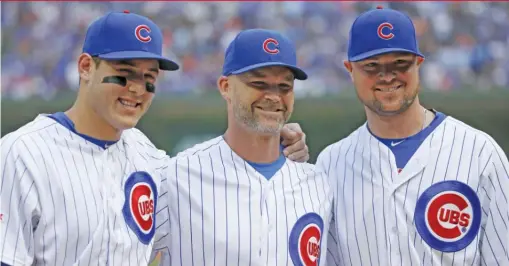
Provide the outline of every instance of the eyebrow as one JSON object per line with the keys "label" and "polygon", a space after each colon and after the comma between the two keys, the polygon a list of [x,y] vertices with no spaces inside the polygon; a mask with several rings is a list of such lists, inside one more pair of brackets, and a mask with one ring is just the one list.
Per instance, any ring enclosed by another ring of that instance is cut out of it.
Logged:
{"label": "eyebrow", "polygon": [[[120,60],[118,61],[114,61],[113,64],[118,66],[123,65],[127,65],[133,67],[139,67],[136,64],[131,61],[127,60]],[[149,71],[154,72],[157,74],[159,73],[159,69],[157,68],[151,67],[153,68],[149,68]]]}

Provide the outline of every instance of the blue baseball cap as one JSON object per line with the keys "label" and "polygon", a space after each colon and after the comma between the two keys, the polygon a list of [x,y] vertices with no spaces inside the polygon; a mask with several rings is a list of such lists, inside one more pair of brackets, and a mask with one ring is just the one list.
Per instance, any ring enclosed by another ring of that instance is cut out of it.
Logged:
{"label": "blue baseball cap", "polygon": [[155,59],[159,61],[159,69],[173,71],[179,69],[179,65],[173,61],[162,56],[163,36],[159,27],[153,21],[143,16],[125,11],[123,12],[111,12],[93,22],[89,27],[87,31],[83,48],[83,52],[107,60],[142,59]]}
{"label": "blue baseball cap", "polygon": [[391,9],[384,9],[378,6],[377,9],[368,11],[363,13],[354,21],[350,31],[350,37],[348,49],[348,60],[353,62],[363,60],[373,56],[393,52],[404,52],[414,54],[418,56],[425,57],[419,52],[414,24],[411,19],[404,13]]}
{"label": "blue baseball cap", "polygon": [[296,79],[301,80],[307,79],[307,74],[297,66],[297,59],[295,46],[289,39],[276,31],[263,29],[248,29],[240,32],[229,45],[226,50],[223,68],[223,75],[226,76],[234,74],[240,74],[258,68],[270,66],[282,66],[287,67],[293,72]]}

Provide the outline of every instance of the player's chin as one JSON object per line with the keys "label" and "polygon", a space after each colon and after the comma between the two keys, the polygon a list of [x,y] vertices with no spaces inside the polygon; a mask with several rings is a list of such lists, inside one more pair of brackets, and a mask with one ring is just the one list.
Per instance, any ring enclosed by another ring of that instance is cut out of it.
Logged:
{"label": "player's chin", "polygon": [[389,102],[385,103],[381,102],[378,102],[367,107],[376,113],[381,116],[389,116],[396,115],[404,111],[405,107],[400,103]]}
{"label": "player's chin", "polygon": [[280,124],[284,124],[285,118],[285,117],[284,113],[280,112],[276,112],[269,114],[265,114],[257,115],[257,120],[261,123],[267,125],[273,125]]}
{"label": "player's chin", "polygon": [[124,130],[128,129],[133,128],[137,125],[141,117],[141,115],[116,115],[114,118],[116,126],[116,128],[120,130]]}
{"label": "player's chin", "polygon": [[282,129],[285,123],[280,120],[272,120],[270,121],[259,121],[258,127],[260,132],[262,133],[271,134],[278,134]]}
{"label": "player's chin", "polygon": [[403,108],[402,104],[399,102],[386,102],[388,103],[383,103],[381,107],[381,110],[385,112],[397,112]]}
{"label": "player's chin", "polygon": [[126,127],[127,128],[131,128],[135,126],[143,115],[144,115],[145,111],[145,106],[146,105],[142,104],[135,107],[116,106],[119,108],[115,108],[114,113],[115,111],[114,116],[117,123],[122,125]]}

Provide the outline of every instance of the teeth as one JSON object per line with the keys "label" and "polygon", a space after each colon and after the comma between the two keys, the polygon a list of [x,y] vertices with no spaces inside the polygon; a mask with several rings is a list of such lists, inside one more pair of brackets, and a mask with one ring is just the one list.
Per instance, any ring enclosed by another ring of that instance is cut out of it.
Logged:
{"label": "teeth", "polygon": [[137,105],[137,103],[128,101],[121,99],[120,100],[120,101],[123,105],[131,107],[136,107]]}
{"label": "teeth", "polygon": [[397,90],[399,86],[395,86],[397,87],[385,88],[377,88],[381,91],[386,92],[392,92],[396,90],[396,88]]}
{"label": "teeth", "polygon": [[280,109],[273,110],[271,109],[266,109],[258,107],[257,106],[258,109],[268,112],[279,112],[283,110]]}

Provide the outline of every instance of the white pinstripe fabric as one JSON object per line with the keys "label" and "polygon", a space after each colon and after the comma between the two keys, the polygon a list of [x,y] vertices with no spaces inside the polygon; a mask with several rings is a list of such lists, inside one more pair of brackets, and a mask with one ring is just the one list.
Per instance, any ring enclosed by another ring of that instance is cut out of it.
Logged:
{"label": "white pinstripe fabric", "polygon": [[[169,186],[168,200],[169,204],[165,211],[160,212],[159,221],[168,220],[168,225],[159,226],[155,248],[166,253],[165,265],[294,265],[290,253],[297,247],[289,244],[289,237],[292,229],[298,219],[307,213],[317,213],[323,220],[323,231],[327,232],[329,223],[332,195],[324,175],[315,171],[314,165],[298,163],[287,160],[281,169],[269,180],[254,170],[248,163],[233,152],[221,136],[196,146],[172,159],[166,174]],[[325,247],[325,239],[322,233],[322,247]],[[165,207],[161,203],[160,210]]]}
{"label": "white pinstripe fabric", "polygon": [[[388,148],[369,133],[365,124],[346,138],[329,146],[320,154],[317,165],[327,172],[333,188],[335,201],[334,214],[334,224],[331,228],[329,240],[328,265],[509,265],[508,250],[509,235],[507,227],[509,220],[507,198],[509,191],[509,165],[506,155],[490,136],[448,116],[422,144],[399,175],[394,157]],[[481,226],[471,243],[463,249],[455,252],[444,252],[432,248],[417,231],[414,217],[417,201],[429,187],[440,182],[455,180],[467,185],[477,194],[482,209]]]}
{"label": "white pinstripe fabric", "polygon": [[13,265],[148,265],[153,240],[147,245],[140,242],[137,236],[126,223],[122,210],[125,201],[124,190],[125,180],[135,171],[145,171],[151,174],[158,187],[161,181],[155,174],[156,168],[161,166],[167,156],[157,150],[144,135],[136,129],[126,130],[119,141],[105,150],[77,135],[55,121],[41,114],[33,121],[1,139],[1,155],[2,177],[0,184],[0,211],[3,215],[0,230],[0,261]]}

